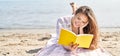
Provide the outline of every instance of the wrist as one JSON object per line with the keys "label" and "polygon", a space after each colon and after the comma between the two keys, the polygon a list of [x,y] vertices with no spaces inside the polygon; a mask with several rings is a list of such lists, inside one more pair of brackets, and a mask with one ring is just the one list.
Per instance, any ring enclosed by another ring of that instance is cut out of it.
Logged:
{"label": "wrist", "polygon": [[80,28],[79,30],[81,35],[82,34],[84,33],[83,28]]}
{"label": "wrist", "polygon": [[67,51],[71,51],[69,47],[67,46],[63,46],[63,48]]}

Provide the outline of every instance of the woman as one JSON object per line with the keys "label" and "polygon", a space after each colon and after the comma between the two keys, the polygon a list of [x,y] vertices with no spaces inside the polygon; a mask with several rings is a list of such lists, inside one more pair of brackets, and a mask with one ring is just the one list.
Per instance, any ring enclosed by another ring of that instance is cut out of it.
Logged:
{"label": "woman", "polygon": [[[70,16],[62,17],[58,19],[56,28],[57,34],[57,36],[56,37],[52,37],[48,42],[46,47],[38,52],[36,56],[111,56],[109,53],[104,50],[105,49],[100,48],[99,43],[99,36],[98,27],[95,16],[92,10],[87,6],[82,6],[80,7],[75,11],[74,16]],[[85,49],[86,48],[78,48],[78,45],[76,44],[71,43],[71,45],[69,46],[64,46],[57,44],[58,38],[59,40],[59,35],[61,28],[64,28],[69,30],[75,33],[76,34],[93,34],[94,36],[94,37],[91,44],[89,48]]]}

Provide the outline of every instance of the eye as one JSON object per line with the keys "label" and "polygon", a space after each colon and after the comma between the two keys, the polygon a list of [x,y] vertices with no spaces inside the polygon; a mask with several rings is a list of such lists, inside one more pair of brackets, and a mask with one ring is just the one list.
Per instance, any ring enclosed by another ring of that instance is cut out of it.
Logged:
{"label": "eye", "polygon": [[82,23],[86,24],[85,23],[87,22],[82,21]]}
{"label": "eye", "polygon": [[80,20],[82,19],[78,17],[77,19]]}
{"label": "eye", "polygon": [[86,24],[87,22],[82,21],[82,23]]}

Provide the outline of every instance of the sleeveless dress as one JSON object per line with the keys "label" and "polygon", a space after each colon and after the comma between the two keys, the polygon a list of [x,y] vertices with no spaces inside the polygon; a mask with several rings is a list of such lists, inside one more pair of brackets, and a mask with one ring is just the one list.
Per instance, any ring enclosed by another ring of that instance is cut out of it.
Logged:
{"label": "sleeveless dress", "polygon": [[90,50],[81,48],[77,49],[75,53],[73,53],[64,49],[63,46],[62,46],[58,44],[57,43],[57,42],[59,38],[59,33],[61,29],[61,28],[65,28],[66,29],[71,30],[71,20],[72,16],[64,16],[66,17],[62,17],[57,20],[56,31],[56,35],[52,35],[52,38],[49,40],[48,41],[45,47],[39,51],[38,52],[36,55],[37,56],[113,56],[104,49],[102,48],[101,47],[94,50]]}

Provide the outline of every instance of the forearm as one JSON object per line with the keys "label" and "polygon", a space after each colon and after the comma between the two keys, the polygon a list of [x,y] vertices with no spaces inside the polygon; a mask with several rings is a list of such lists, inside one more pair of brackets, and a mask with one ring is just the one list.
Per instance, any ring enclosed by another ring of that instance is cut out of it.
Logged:
{"label": "forearm", "polygon": [[91,50],[97,49],[99,47],[97,45],[93,44],[91,44],[89,48]]}
{"label": "forearm", "polygon": [[80,31],[79,29],[80,34],[84,34],[83,28],[82,30],[80,27]]}

